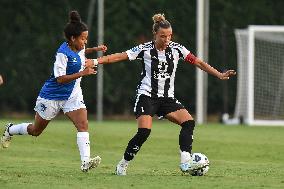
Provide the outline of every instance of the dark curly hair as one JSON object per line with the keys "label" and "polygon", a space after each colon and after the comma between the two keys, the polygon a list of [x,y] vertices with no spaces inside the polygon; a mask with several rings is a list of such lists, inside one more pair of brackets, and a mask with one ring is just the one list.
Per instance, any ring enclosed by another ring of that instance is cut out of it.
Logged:
{"label": "dark curly hair", "polygon": [[81,18],[78,12],[76,11],[71,11],[69,14],[69,21],[66,25],[64,31],[65,38],[69,41],[70,41],[72,36],[75,37],[76,37],[80,36],[82,32],[87,31],[88,31],[88,29],[87,25],[83,22],[82,23]]}

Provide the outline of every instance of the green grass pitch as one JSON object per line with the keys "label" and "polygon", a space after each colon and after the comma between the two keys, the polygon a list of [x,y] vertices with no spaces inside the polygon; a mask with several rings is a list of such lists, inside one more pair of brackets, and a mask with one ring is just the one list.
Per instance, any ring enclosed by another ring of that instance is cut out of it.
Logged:
{"label": "green grass pitch", "polygon": [[[100,155],[102,159],[102,165],[86,174],[80,171],[80,158],[76,143],[76,130],[70,121],[53,120],[40,137],[22,136],[15,136],[9,149],[0,149],[0,189],[51,189],[89,188],[96,189],[150,189],[154,188],[173,189],[223,189],[227,188],[234,189],[262,189],[284,188],[284,127],[263,127],[229,126],[215,124],[196,126],[193,148],[193,152],[200,152],[206,154],[210,161],[210,169],[207,176],[195,177],[181,174],[179,170],[179,154],[178,141],[179,127],[167,121],[154,121],[151,136],[128,167],[128,175],[120,177],[113,174],[116,164],[121,158],[128,141],[137,130],[136,121],[109,121],[100,123],[92,121],[89,122],[90,129],[91,151],[93,155]],[[0,124],[4,125],[7,121],[1,119]],[[21,122],[15,119],[15,123]],[[0,129],[3,133],[3,125]]]}

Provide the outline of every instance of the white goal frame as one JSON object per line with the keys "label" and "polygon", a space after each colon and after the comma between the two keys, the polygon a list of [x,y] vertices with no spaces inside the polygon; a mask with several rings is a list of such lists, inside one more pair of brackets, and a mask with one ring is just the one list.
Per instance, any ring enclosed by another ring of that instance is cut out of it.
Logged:
{"label": "white goal frame", "polygon": [[255,119],[254,116],[254,74],[255,76],[254,68],[255,56],[254,58],[255,44],[255,33],[258,32],[284,32],[284,26],[275,26],[255,25],[250,25],[248,28],[248,72],[247,83],[248,81],[247,89],[248,93],[247,100],[247,116],[246,120],[244,120],[246,124],[251,125],[259,125],[280,126],[284,126],[284,120],[265,120]]}

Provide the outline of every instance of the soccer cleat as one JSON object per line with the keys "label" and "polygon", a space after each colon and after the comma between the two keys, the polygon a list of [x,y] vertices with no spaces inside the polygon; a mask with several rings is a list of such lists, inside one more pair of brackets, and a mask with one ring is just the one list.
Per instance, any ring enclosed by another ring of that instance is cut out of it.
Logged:
{"label": "soccer cleat", "polygon": [[209,161],[207,157],[204,154],[200,153],[193,153],[191,156],[190,160],[188,159],[184,162],[180,164],[180,168],[183,173],[188,173],[193,176],[202,176],[206,174],[208,172],[209,168]]}
{"label": "soccer cleat", "polygon": [[194,169],[193,167],[193,163],[192,158],[190,153],[188,152],[182,151],[184,152],[180,152],[181,154],[181,158],[180,169],[183,173],[187,173],[192,171]]}
{"label": "soccer cleat", "polygon": [[180,170],[184,173],[186,173],[192,170],[191,164],[188,162],[184,163],[181,163],[180,166]]}
{"label": "soccer cleat", "polygon": [[11,142],[12,136],[11,134],[10,136],[9,129],[13,124],[11,123],[9,123],[5,126],[5,130],[2,137],[1,138],[1,144],[3,148],[8,148]]}
{"label": "soccer cleat", "polygon": [[91,159],[87,162],[83,162],[81,166],[82,173],[83,172],[87,172],[91,169],[96,168],[101,162],[101,158],[98,156],[97,156],[93,158],[89,158]]}
{"label": "soccer cleat", "polygon": [[126,174],[127,169],[128,165],[128,161],[127,161],[123,159],[118,163],[118,165],[116,167],[115,174],[121,176],[125,176]]}

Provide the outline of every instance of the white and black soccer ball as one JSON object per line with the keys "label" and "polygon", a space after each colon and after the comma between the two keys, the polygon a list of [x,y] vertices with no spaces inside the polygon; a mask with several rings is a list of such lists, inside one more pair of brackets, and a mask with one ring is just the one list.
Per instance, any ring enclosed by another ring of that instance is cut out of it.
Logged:
{"label": "white and black soccer ball", "polygon": [[208,172],[209,168],[209,160],[204,154],[200,153],[193,153],[192,156],[192,168],[193,168],[189,173],[193,176],[203,176]]}

